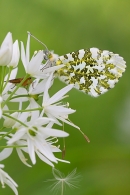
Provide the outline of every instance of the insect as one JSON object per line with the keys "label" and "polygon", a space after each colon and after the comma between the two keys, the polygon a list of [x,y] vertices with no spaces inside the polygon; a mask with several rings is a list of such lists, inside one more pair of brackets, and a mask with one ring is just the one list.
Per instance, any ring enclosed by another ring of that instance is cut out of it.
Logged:
{"label": "insect", "polygon": [[73,83],[75,88],[83,92],[92,96],[96,97],[106,92],[110,89],[114,87],[117,82],[118,82],[120,77],[122,77],[122,73],[124,72],[126,67],[124,59],[117,54],[115,54],[106,50],[101,51],[97,48],[91,48],[89,49],[82,49],[75,52],[69,53],[58,58],[55,63],[58,65],[64,64],[65,66],[61,69],[57,70],[57,74],[60,80],[66,83],[66,84],[70,84]]}
{"label": "insect", "polygon": [[57,70],[56,74],[59,78],[59,79],[67,84],[74,84],[74,87],[80,91],[81,91],[94,97],[96,97],[106,92],[110,89],[114,87],[115,85],[119,80],[125,70],[126,66],[126,63],[122,57],[117,54],[115,54],[112,52],[105,50],[101,50],[97,48],[83,49],[73,52],[57,57],[54,56],[57,54],[54,54],[48,50],[47,46],[44,44],[31,34],[29,34],[41,43],[47,48],[43,52],[45,57],[43,58],[47,60],[46,64],[47,64],[46,68],[56,65],[64,65],[64,67],[60,69]]}
{"label": "insect", "polygon": [[[15,84],[19,84],[23,79],[24,78],[17,78],[15,79],[9,80],[9,83]],[[27,86],[32,83],[32,78],[30,77],[28,78],[24,81],[22,85],[23,87]]]}

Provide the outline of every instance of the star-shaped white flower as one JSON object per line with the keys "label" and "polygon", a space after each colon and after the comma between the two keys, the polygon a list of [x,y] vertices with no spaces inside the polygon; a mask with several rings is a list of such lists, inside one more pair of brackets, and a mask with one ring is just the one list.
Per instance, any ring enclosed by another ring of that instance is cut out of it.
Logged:
{"label": "star-shaped white flower", "polygon": [[60,120],[70,125],[75,127],[75,128],[79,129],[79,127],[75,125],[71,122],[68,119],[68,115],[73,113],[76,111],[70,108],[67,108],[66,103],[64,106],[63,103],[59,102],[60,101],[66,97],[66,93],[72,89],[74,85],[72,84],[69,85],[65,87],[59,91],[51,97],[49,97],[48,88],[49,90],[50,86],[53,75],[51,74],[46,83],[46,84],[44,92],[43,101],[42,103],[43,111],[41,115],[45,114],[44,113],[50,118],[54,119],[56,124],[61,125],[61,123],[57,120]]}
{"label": "star-shaped white flower", "polygon": [[[60,130],[54,129],[48,126],[46,126],[49,122],[53,122],[53,119],[50,119],[46,117],[37,117],[36,119],[36,115],[39,113],[36,111],[31,113],[31,119],[28,123],[28,117],[26,117],[27,113],[22,113],[20,117],[19,118],[20,121],[24,122],[25,126],[20,126],[16,124],[14,127],[16,129],[17,127],[17,130],[15,134],[9,139],[7,143],[10,145],[17,142],[20,141],[24,140],[26,143],[27,147],[27,151],[26,151],[29,155],[32,162],[34,165],[36,162],[36,158],[35,154],[37,154],[41,160],[42,160],[46,163],[52,166],[55,166],[51,163],[53,162],[57,163],[58,159],[54,156],[53,152],[59,152],[60,150],[54,146],[53,146],[49,140],[50,137],[64,137],[68,136],[68,133],[65,132]],[[34,116],[35,114],[35,118]],[[55,147],[55,151],[54,149]]]}

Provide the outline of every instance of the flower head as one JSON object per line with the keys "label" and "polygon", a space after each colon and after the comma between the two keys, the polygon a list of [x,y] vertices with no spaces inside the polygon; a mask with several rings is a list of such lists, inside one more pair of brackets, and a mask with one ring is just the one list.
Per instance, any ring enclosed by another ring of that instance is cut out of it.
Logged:
{"label": "flower head", "polygon": [[[20,117],[20,120],[23,120],[25,126],[19,126],[18,124],[18,130],[8,141],[8,143],[9,145],[17,143],[17,145],[19,141],[24,141],[25,148],[27,148],[27,153],[28,153],[33,164],[37,163],[36,162],[36,159],[35,154],[37,154],[41,160],[52,166],[54,165],[51,162],[51,161],[57,163],[57,159],[54,155],[53,152],[59,152],[61,151],[55,146],[49,141],[50,139],[50,137],[64,137],[68,136],[68,133],[56,129],[52,129],[52,128],[47,126],[46,123],[47,125],[50,121],[53,122],[53,120],[45,117],[37,118],[36,120],[36,113],[35,116],[35,121],[33,114],[29,123],[27,120],[24,114],[21,115],[24,115]],[[17,125],[15,125],[15,128],[17,128]],[[53,148],[55,148],[55,151],[54,150]]]}

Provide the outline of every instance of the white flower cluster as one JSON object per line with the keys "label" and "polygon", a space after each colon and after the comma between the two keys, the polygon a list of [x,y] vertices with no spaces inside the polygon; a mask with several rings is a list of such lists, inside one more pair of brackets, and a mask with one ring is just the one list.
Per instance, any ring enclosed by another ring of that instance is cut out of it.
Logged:
{"label": "white flower cluster", "polygon": [[[68,120],[68,115],[73,113],[76,111],[68,107],[68,104],[64,104],[61,100],[65,98],[67,93],[73,88],[73,84],[68,85],[59,91],[51,97],[49,95],[49,90],[53,84],[55,71],[64,66],[62,65],[56,66],[52,66],[52,62],[47,58],[45,50],[39,51],[33,55],[30,60],[30,34],[28,34],[26,49],[24,47],[23,42],[21,42],[21,58],[23,66],[25,70],[25,75],[21,78],[17,78],[17,73],[19,73],[20,69],[19,63],[20,55],[19,45],[17,39],[13,44],[12,35],[10,31],[5,38],[0,48],[0,119],[2,128],[0,130],[0,140],[6,144],[1,146],[0,157],[0,162],[5,159],[9,157],[12,153],[13,149],[15,149],[21,161],[27,166],[31,166],[27,161],[26,157],[28,155],[33,165],[36,163],[36,155],[43,161],[49,165],[53,167],[53,163],[58,163],[58,161],[69,162],[55,157],[54,152],[62,152],[57,145],[58,137],[65,137],[69,134],[62,130],[52,128],[54,124],[62,126],[62,122],[66,123],[78,129],[78,127]],[[0,164],[0,180],[3,188],[6,183],[13,190],[16,195],[18,194],[17,188],[17,184],[13,181],[7,173],[1,169],[5,166],[2,164]]]}

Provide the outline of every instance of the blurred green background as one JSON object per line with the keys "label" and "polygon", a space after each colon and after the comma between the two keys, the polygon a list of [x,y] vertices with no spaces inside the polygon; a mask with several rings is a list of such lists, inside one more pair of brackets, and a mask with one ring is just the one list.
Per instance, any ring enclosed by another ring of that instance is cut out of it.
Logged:
{"label": "blurred green background", "polygon": [[[111,0],[107,1],[103,0],[44,0],[0,0],[0,44],[9,30],[11,33],[12,31],[14,40],[18,39],[26,43],[27,35],[28,30],[47,45],[49,49],[60,55],[84,48],[97,47],[101,49],[106,49],[118,53],[123,56],[127,63],[127,70],[114,89],[98,98],[93,98],[77,91],[74,88],[69,94],[69,98],[64,101],[70,102],[70,107],[78,111],[69,118],[76,124],[87,134],[91,141],[89,145],[77,130],[69,126],[65,125],[65,129],[70,135],[66,140],[66,159],[72,163],[70,164],[59,163],[56,168],[65,173],[71,172],[75,167],[82,177],[79,189],[73,190],[67,189],[65,194],[86,195],[123,195],[130,195],[130,83],[130,45],[129,41],[130,37],[130,1],[126,0]],[[18,190],[20,195],[34,195],[53,194],[48,188],[51,183],[43,181],[52,178],[51,167],[38,160],[36,165],[31,168],[24,166],[20,161],[14,151],[12,156],[2,162],[5,166],[4,170],[8,172],[11,177],[17,182],[19,186]],[[51,91],[52,94],[66,85],[56,79],[55,83]],[[32,52],[38,49],[42,49],[42,46],[34,40],[31,40],[31,48]],[[5,190],[0,188],[0,195],[13,195],[13,193],[7,186]],[[62,139],[61,146],[62,148]]]}

